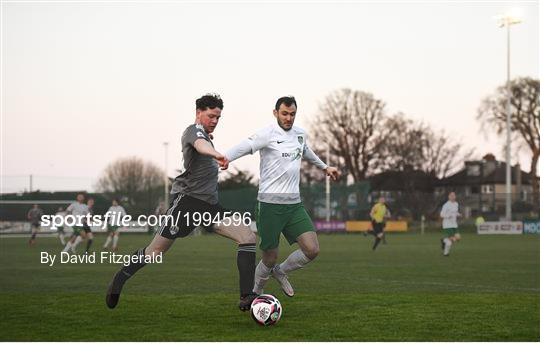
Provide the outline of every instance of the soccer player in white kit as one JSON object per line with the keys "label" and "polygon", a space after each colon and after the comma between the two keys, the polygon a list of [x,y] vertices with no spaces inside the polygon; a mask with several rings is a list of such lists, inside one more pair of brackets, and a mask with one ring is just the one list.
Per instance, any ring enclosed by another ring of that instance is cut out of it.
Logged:
{"label": "soccer player in white kit", "polygon": [[457,218],[462,216],[459,212],[459,205],[456,200],[456,196],[455,192],[450,192],[448,196],[448,200],[443,206],[440,215],[443,220],[442,224],[443,230],[445,233],[446,237],[441,240],[441,245],[443,252],[444,256],[449,256],[450,250],[452,244],[460,240],[460,235],[458,231],[458,227]]}
{"label": "soccer player in white kit", "polygon": [[111,218],[107,224],[107,228],[108,234],[106,241],[103,247],[104,249],[108,249],[110,243],[112,242],[112,250],[116,252],[118,243],[119,235],[118,229],[122,226],[120,224],[122,217],[126,216],[126,212],[124,208],[119,204],[117,199],[113,199],[112,206],[108,209],[107,213],[110,213]]}
{"label": "soccer player in white kit", "polygon": [[83,239],[82,235],[87,235],[84,231],[84,217],[90,213],[87,204],[84,203],[85,197],[83,193],[78,193],[76,199],[77,201],[69,205],[65,212],[69,215],[73,215],[76,219],[76,224],[72,226],[73,231],[72,235],[70,239],[65,246],[63,250],[65,252],[71,251],[72,253],[76,253],[76,247]]}
{"label": "soccer player in white kit", "polygon": [[[260,240],[259,246],[262,251],[262,259],[257,266],[255,273],[254,293],[261,294],[266,283],[271,275],[279,282],[284,293],[291,298],[295,293],[287,277],[289,273],[304,266],[316,258],[319,252],[319,245],[314,226],[302,203],[299,190],[301,160],[304,158],[319,168],[334,180],[338,178],[340,174],[336,168],[327,166],[309,147],[307,143],[308,139],[305,131],[294,124],[297,110],[297,104],[294,97],[283,97],[277,100],[273,113],[276,119],[273,124],[260,130],[255,134],[229,150],[225,155],[228,161],[231,162],[243,156],[260,151],[260,180],[256,213],[256,222]],[[297,243],[300,248],[291,253],[283,263],[277,264],[279,240],[282,233],[290,244]]]}

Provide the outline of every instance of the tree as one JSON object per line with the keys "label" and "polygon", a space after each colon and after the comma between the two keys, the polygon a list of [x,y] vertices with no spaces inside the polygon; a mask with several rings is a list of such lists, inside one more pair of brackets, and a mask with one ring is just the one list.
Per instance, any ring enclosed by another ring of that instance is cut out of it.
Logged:
{"label": "tree", "polygon": [[[539,195],[537,171],[540,154],[540,80],[527,77],[525,78],[518,78],[510,81],[511,106],[511,130],[515,132],[517,139],[526,144],[532,155],[530,167],[530,179],[533,189],[535,202],[538,202]],[[491,128],[500,136],[506,136],[507,94],[506,86],[500,86],[494,93],[483,100],[478,112],[477,118],[480,122],[483,128]]]}
{"label": "tree", "polygon": [[384,111],[385,103],[381,100],[377,99],[370,93],[348,89],[342,89],[331,93],[320,107],[320,112],[311,125],[313,136],[312,142],[319,142],[316,147],[324,152],[325,144],[329,144],[330,154],[338,157],[355,182],[365,179],[370,167],[370,162],[375,155],[378,148],[376,136],[384,117]]}
{"label": "tree", "polygon": [[257,185],[254,180],[255,176],[250,172],[246,170],[240,170],[235,168],[235,170],[229,171],[225,177],[219,183],[219,201],[226,209],[244,212],[251,212],[253,213],[256,206],[256,202],[258,190]]}
{"label": "tree", "polygon": [[223,180],[219,182],[219,190],[226,190],[244,188],[256,187],[256,183],[254,181],[254,175],[246,170],[244,171],[234,168],[234,170],[229,171]]}
{"label": "tree", "polygon": [[417,122],[406,117],[401,112],[386,119],[379,138],[381,142],[374,163],[379,171],[421,171],[434,177],[442,178],[461,166],[465,160],[471,156],[472,150],[464,152],[463,145],[459,142],[454,140],[443,131],[436,131],[430,126],[422,122]]}
{"label": "tree", "polygon": [[128,212],[133,215],[137,215],[151,212],[159,201],[160,197],[163,193],[164,181],[164,172],[158,167],[150,162],[146,162],[139,158],[135,157],[128,157],[119,159],[109,164],[104,171],[97,184],[98,190],[104,193],[110,198],[117,197],[121,198]]}

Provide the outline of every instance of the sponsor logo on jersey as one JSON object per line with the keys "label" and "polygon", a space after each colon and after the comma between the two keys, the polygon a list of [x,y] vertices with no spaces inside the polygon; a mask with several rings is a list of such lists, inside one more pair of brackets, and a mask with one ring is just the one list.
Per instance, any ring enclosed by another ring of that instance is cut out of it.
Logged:
{"label": "sponsor logo on jersey", "polygon": [[286,152],[282,153],[282,157],[287,158],[289,158],[294,161],[301,158],[301,150],[302,149],[298,148],[293,152]]}
{"label": "sponsor logo on jersey", "polygon": [[177,226],[171,226],[169,229],[169,230],[171,234],[172,235],[176,235],[178,233],[179,229]]}

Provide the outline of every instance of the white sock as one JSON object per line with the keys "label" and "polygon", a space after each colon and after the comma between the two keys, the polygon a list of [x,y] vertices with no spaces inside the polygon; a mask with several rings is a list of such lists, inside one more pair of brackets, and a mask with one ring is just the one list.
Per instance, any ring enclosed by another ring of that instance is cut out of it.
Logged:
{"label": "white sock", "polygon": [[71,248],[72,252],[76,253],[75,252],[75,250],[78,244],[83,240],[81,236],[77,236],[74,243],[73,243]]}
{"label": "white sock", "polygon": [[299,249],[291,253],[284,262],[278,265],[278,270],[283,273],[288,274],[288,273],[301,268],[307,264],[312,261]]}
{"label": "white sock", "polygon": [[68,252],[69,250],[72,246],[71,239],[70,242],[69,240],[62,251],[64,252]]}
{"label": "white sock", "polygon": [[264,286],[268,280],[270,276],[271,270],[271,268],[267,267],[261,260],[257,266],[255,272],[255,277],[253,293],[260,294],[263,292]]}
{"label": "white sock", "polygon": [[65,239],[64,238],[64,234],[60,233],[59,232],[58,236],[62,244],[62,245],[66,245]]}
{"label": "white sock", "polygon": [[104,245],[103,248],[107,248],[108,246],[111,242],[111,236],[108,236]]}
{"label": "white sock", "polygon": [[445,244],[444,255],[448,255],[450,251],[451,245],[452,247],[452,242],[449,238],[445,238],[444,240]]}
{"label": "white sock", "polygon": [[115,235],[113,238],[113,246],[112,244],[113,249],[116,249],[117,248],[118,236]]}

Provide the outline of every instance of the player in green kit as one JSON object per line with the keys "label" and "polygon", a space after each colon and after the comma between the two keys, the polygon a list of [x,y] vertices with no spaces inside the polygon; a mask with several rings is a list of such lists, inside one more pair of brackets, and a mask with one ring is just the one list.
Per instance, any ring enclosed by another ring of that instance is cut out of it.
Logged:
{"label": "player in green kit", "polygon": [[[63,225],[60,225],[56,227],[58,234],[59,239],[61,243],[61,244],[65,246],[66,242],[65,241],[65,230]],[[65,218],[66,214],[66,213],[63,208],[64,207],[59,207],[58,210],[55,215],[60,217]]]}
{"label": "player in green kit", "polygon": [[70,204],[66,210],[66,215],[72,215],[75,219],[75,225],[72,226],[73,232],[70,238],[66,244],[63,250],[65,252],[71,251],[72,253],[76,253],[76,249],[77,245],[81,242],[86,234],[84,230],[84,224],[85,216],[90,213],[87,204],[84,203],[85,199],[85,195],[82,193],[78,193],[76,198],[76,202]]}
{"label": "player in green kit", "polygon": [[[273,113],[276,120],[273,124],[260,130],[255,134],[231,149],[225,155],[229,163],[243,156],[260,151],[260,180],[256,213],[256,222],[260,240],[259,246],[262,251],[262,261],[256,266],[254,292],[260,295],[271,274],[280,283],[283,292],[291,298],[295,293],[288,279],[289,273],[304,266],[316,258],[319,252],[319,244],[314,226],[301,201],[299,190],[301,159],[306,159],[318,167],[335,181],[340,174],[336,168],[327,166],[307,145],[308,137],[304,130],[294,125],[297,109],[295,97],[283,97],[277,100]],[[290,244],[298,243],[299,248],[289,255],[283,263],[277,264],[279,241],[282,233]]]}

